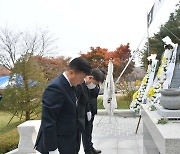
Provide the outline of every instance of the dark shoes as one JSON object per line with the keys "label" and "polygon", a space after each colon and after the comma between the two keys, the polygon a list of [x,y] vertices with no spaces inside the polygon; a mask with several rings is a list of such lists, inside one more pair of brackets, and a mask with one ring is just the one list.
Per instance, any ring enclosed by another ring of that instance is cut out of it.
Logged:
{"label": "dark shoes", "polygon": [[101,153],[101,150],[97,150],[93,148],[92,150],[93,154],[97,154]]}
{"label": "dark shoes", "polygon": [[101,150],[97,150],[93,148],[91,151],[84,153],[87,154],[97,154],[101,153]]}

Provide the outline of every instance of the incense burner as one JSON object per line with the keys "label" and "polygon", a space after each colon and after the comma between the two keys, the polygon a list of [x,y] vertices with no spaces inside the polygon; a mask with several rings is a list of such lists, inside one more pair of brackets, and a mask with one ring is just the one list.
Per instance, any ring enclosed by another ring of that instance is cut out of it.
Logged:
{"label": "incense burner", "polygon": [[174,110],[179,110],[180,108],[180,89],[172,88],[168,88],[170,89],[161,89],[160,91],[161,95],[160,99],[160,103],[165,109]]}

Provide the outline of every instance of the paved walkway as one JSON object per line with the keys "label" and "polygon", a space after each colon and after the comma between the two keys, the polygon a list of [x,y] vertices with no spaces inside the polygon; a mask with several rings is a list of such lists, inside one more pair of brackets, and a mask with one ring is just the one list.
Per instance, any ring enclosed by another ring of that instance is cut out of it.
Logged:
{"label": "paved walkway", "polygon": [[[127,117],[127,118],[115,116],[110,117],[106,115],[97,115],[94,122],[93,138],[94,148],[102,150],[102,154],[143,154],[143,147],[142,126],[142,120],[137,134],[135,134],[136,127],[139,119],[138,117],[134,118],[135,117]],[[80,154],[84,154],[82,145],[81,147]]]}

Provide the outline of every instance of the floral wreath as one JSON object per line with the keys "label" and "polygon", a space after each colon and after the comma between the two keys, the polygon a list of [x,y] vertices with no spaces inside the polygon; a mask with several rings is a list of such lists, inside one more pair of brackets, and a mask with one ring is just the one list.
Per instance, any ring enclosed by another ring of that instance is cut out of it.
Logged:
{"label": "floral wreath", "polygon": [[157,82],[152,86],[150,88],[147,95],[148,99],[148,103],[149,101],[150,105],[152,105],[157,101],[155,101],[156,99],[159,95],[159,90],[162,89],[163,85],[163,84],[166,80],[167,76],[166,78],[167,66],[168,68],[167,58],[163,57],[161,61],[161,65],[159,67],[157,75]]}
{"label": "floral wreath", "polygon": [[130,105],[130,109],[132,109],[136,111],[139,111],[140,109],[140,105],[142,102],[143,98],[147,85],[149,81],[149,77],[151,70],[149,67],[148,69],[145,76],[142,81],[141,84],[140,88],[133,94],[133,99]]}
{"label": "floral wreath", "polygon": [[[157,82],[152,86],[150,88],[147,95],[148,99],[148,102],[150,102],[150,104],[154,104],[155,100],[158,96],[159,95],[159,91],[162,87],[162,85],[166,79],[167,65],[168,67],[167,58],[165,57],[163,57],[161,61],[161,64],[158,70],[157,77]],[[136,91],[133,95],[133,100],[130,105],[130,109],[132,109],[136,111],[139,111],[140,109],[140,105],[142,102],[143,98],[147,85],[149,81],[149,77],[151,72],[151,70],[149,67],[145,76],[142,81],[141,85],[138,91]]]}

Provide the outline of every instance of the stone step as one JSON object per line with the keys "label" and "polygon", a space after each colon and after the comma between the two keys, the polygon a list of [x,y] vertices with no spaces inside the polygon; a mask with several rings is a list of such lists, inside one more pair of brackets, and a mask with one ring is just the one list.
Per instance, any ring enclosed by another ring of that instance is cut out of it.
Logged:
{"label": "stone step", "polygon": [[179,63],[180,62],[176,63],[176,67],[175,66],[174,72],[171,83],[170,87],[173,88],[179,88],[180,86],[180,67],[177,67],[178,66],[180,65]]}

